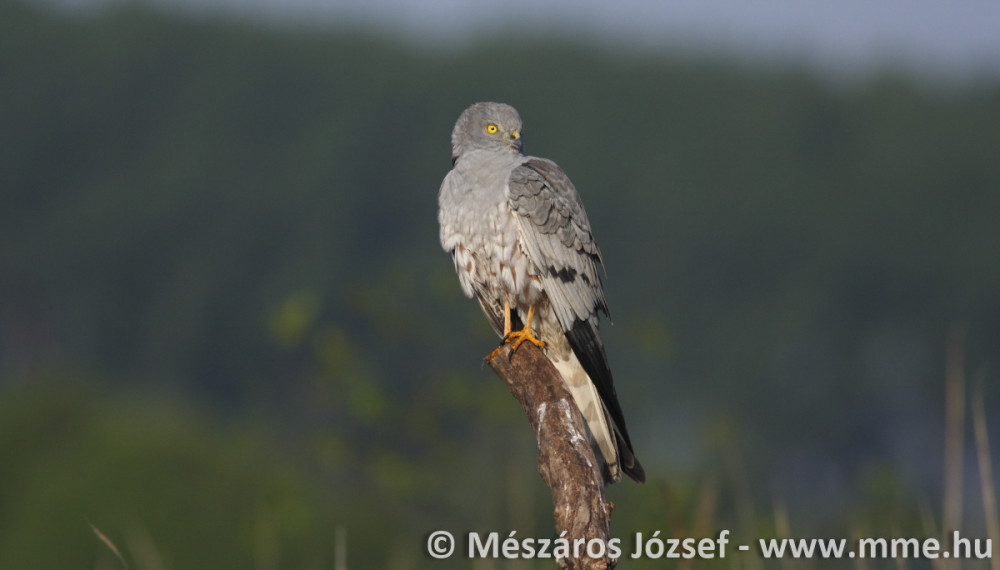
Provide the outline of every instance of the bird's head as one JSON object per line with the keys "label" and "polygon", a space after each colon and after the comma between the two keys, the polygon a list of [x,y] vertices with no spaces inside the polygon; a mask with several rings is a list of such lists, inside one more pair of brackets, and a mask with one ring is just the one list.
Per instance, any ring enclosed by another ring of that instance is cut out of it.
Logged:
{"label": "bird's head", "polygon": [[502,152],[520,153],[524,150],[521,136],[522,123],[518,112],[508,104],[490,102],[481,102],[472,105],[463,112],[456,123],[452,135],[453,159],[456,159],[464,153],[473,150],[488,150]]}

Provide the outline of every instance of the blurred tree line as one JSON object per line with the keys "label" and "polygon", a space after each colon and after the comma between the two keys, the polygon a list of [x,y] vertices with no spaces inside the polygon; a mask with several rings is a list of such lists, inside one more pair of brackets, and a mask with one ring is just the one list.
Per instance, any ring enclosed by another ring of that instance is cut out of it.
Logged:
{"label": "blurred tree line", "polygon": [[[944,335],[954,325],[964,326],[968,364],[983,380],[994,426],[1000,421],[996,360],[1000,332],[1000,82],[932,87],[888,72],[856,83],[832,83],[801,69],[594,48],[583,41],[501,38],[467,47],[405,45],[347,29],[263,29],[246,23],[188,19],[130,6],[72,16],[17,2],[0,6],[0,567],[117,567],[86,526],[88,521],[124,545],[141,568],[331,567],[334,526],[346,528],[352,567],[423,567],[422,538],[436,528],[551,532],[548,497],[535,472],[532,434],[504,388],[479,362],[497,342],[475,305],[461,296],[450,260],[437,246],[436,195],[450,158],[449,133],[459,113],[474,100],[508,101],[522,113],[527,151],[554,159],[571,175],[583,197],[607,263],[607,287],[615,323],[604,331],[623,404],[652,483],[612,488],[615,531],[713,529],[734,520],[766,530],[775,495],[815,528],[844,523],[873,505],[898,510],[901,526],[939,493]],[[738,505],[763,505],[755,516]]]}

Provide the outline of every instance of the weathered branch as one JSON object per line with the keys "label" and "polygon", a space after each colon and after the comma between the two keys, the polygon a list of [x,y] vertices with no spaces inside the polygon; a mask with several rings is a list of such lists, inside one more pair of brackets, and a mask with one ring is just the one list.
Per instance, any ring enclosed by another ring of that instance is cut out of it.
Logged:
{"label": "weathered branch", "polygon": [[[613,506],[606,501],[601,471],[586,433],[582,417],[559,373],[541,350],[531,343],[525,342],[513,354],[509,343],[487,363],[507,384],[512,394],[521,404],[535,432],[539,448],[538,470],[552,493],[556,531],[570,541],[570,558],[559,560],[559,566],[573,570],[603,570],[614,567],[616,562],[605,553],[602,557],[590,558],[587,553],[587,542],[598,538],[606,546],[610,538],[610,513]],[[599,553],[596,543],[591,552]],[[574,545],[579,556],[574,558]]]}

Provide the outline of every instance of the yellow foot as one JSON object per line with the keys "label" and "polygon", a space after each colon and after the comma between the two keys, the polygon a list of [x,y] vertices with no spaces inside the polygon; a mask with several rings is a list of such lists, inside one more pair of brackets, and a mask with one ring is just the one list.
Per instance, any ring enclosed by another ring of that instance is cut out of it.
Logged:
{"label": "yellow foot", "polygon": [[545,342],[535,337],[527,327],[519,331],[515,331],[508,334],[500,345],[485,358],[487,362],[491,360],[499,354],[507,344],[513,343],[511,355],[517,350],[523,342],[527,341],[541,348],[545,348]]}
{"label": "yellow foot", "polygon": [[484,358],[485,362],[489,362],[501,352],[506,343],[504,342],[491,352],[491,353]]}
{"label": "yellow foot", "polygon": [[535,306],[531,305],[525,318],[525,324],[521,331],[511,331],[511,310],[508,301],[504,301],[504,329],[505,335],[502,343],[485,358],[487,362],[491,360],[498,355],[506,344],[513,342],[514,345],[511,351],[511,356],[518,349],[523,342],[527,341],[541,348],[545,348],[545,343],[533,335],[531,331],[531,324],[534,316]]}
{"label": "yellow foot", "polygon": [[505,343],[514,342],[512,353],[518,349],[523,342],[528,341],[540,348],[545,348],[545,343],[533,335],[529,327],[527,326],[520,331],[511,332],[505,339]]}

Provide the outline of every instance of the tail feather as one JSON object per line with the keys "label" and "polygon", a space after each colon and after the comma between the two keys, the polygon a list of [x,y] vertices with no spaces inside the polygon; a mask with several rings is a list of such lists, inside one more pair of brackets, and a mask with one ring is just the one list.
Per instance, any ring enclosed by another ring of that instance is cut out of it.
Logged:
{"label": "tail feather", "polygon": [[568,360],[559,361],[553,360],[553,364],[562,376],[572,396],[586,423],[597,449],[603,457],[605,465],[605,476],[608,481],[617,481],[621,479],[621,471],[640,483],[645,481],[645,472],[634,455],[630,445],[614,427],[606,407],[595,385],[573,353],[570,351]]}
{"label": "tail feather", "polygon": [[605,415],[604,424],[613,426],[613,431],[609,430],[609,438],[613,438],[612,444],[618,452],[616,456],[622,470],[633,479],[641,483],[645,481],[645,471],[635,456],[614,386],[611,371],[608,365],[603,343],[599,335],[596,316],[586,320],[577,320],[566,336],[573,353],[589,378],[589,383],[596,393]]}
{"label": "tail feather", "polygon": [[616,440],[608,423],[606,411],[593,384],[583,368],[571,352],[568,360],[559,361],[553,360],[554,365],[564,380],[584,420],[599,451],[603,457],[612,481],[620,478],[618,466],[618,454]]}

